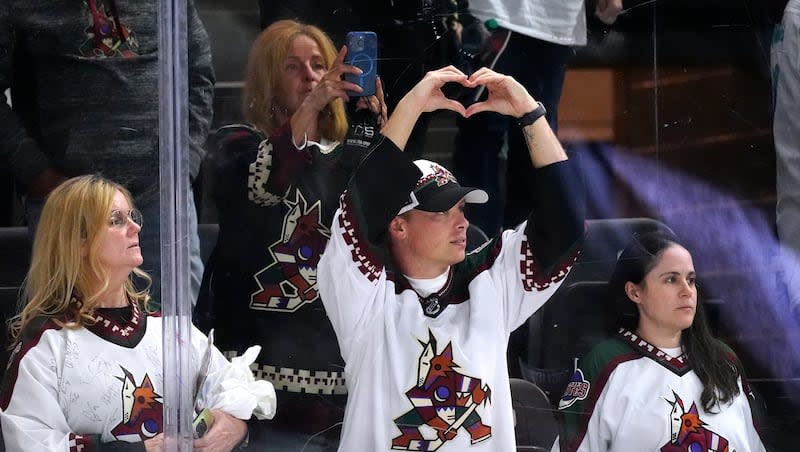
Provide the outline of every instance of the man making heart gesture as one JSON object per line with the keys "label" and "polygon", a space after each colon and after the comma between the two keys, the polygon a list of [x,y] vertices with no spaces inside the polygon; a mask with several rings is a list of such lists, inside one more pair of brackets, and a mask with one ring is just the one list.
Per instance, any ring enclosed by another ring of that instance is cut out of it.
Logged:
{"label": "man making heart gesture", "polygon": [[[400,102],[350,182],[333,220],[330,240],[318,266],[319,287],[342,352],[349,395],[339,451],[383,451],[388,450],[515,451],[514,428],[506,355],[509,334],[545,303],[564,280],[576,258],[583,233],[583,191],[579,175],[545,120],[543,109],[515,79],[484,68],[469,77],[452,66],[429,72]],[[465,203],[485,203],[489,197],[483,190],[461,186],[446,168],[426,160],[412,161],[402,152],[419,114],[445,108],[467,117],[485,110],[515,117],[525,135],[532,162],[537,171],[533,210],[538,214],[514,230],[507,230],[469,254],[465,254],[468,222],[464,215]],[[458,83],[466,87],[486,86],[488,98],[467,108],[444,95],[441,89],[447,83]]]}

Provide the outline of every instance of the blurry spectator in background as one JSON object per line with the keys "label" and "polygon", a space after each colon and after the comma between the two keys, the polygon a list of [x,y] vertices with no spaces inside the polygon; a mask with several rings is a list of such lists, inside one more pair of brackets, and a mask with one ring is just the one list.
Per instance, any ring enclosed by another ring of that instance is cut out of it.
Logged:
{"label": "blurry spectator in background", "polygon": [[787,291],[790,307],[800,319],[800,0],[789,0],[783,12],[782,19],[774,31],[771,49],[771,57],[774,111],[773,133],[776,154],[777,230],[784,258],[783,279]]}
{"label": "blurry spectator in background", "polygon": [[[87,173],[99,173],[128,187],[149,226],[141,236],[141,246],[147,271],[153,276],[154,307],[160,305],[159,188],[159,122],[158,5],[157,1],[95,0],[57,2],[8,0],[0,3],[0,92],[11,87],[13,109],[0,102],[0,157],[22,187],[26,220],[31,232],[35,229],[45,196],[66,178]],[[189,148],[180,151],[188,160],[190,180],[197,176],[204,153],[203,146],[211,119],[214,77],[207,34],[191,0],[187,1],[189,81]],[[196,296],[202,275],[195,206],[190,191],[187,204],[192,291]]]}

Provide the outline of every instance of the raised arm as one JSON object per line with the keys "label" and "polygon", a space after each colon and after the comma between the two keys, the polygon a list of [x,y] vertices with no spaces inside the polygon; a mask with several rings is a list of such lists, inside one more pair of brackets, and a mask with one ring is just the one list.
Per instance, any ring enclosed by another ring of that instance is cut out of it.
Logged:
{"label": "raised arm", "polygon": [[584,231],[584,192],[581,177],[575,165],[568,162],[567,155],[542,113],[538,118],[529,116],[540,106],[523,86],[511,77],[497,73],[487,68],[482,68],[469,77],[472,84],[486,86],[488,93],[487,100],[471,105],[466,111],[466,115],[470,116],[483,111],[493,111],[516,118],[520,121],[532,164],[536,170],[534,174],[533,203],[525,230],[529,243],[533,243],[533,254],[543,276],[559,271],[566,259],[571,260],[577,243]]}

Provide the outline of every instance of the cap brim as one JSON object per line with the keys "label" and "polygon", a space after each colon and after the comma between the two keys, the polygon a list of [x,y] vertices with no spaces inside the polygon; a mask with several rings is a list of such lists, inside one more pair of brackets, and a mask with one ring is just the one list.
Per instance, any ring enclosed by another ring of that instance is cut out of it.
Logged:
{"label": "cap brim", "polygon": [[481,204],[487,202],[489,198],[487,193],[483,190],[471,187],[454,186],[453,188],[441,190],[418,205],[415,208],[419,210],[431,212],[443,212],[448,210],[458,203],[462,199],[469,203]]}

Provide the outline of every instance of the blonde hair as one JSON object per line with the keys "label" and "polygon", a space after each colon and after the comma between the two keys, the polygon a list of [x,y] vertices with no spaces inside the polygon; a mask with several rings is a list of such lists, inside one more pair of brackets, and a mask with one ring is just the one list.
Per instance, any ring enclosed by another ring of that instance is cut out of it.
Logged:
{"label": "blonde hair", "polygon": [[[98,259],[99,244],[97,239],[103,229],[107,227],[115,193],[121,192],[133,209],[131,194],[123,187],[98,175],[87,175],[69,179],[51,192],[43,208],[34,239],[31,264],[23,285],[23,299],[25,303],[20,314],[8,321],[12,347],[21,337],[22,332],[33,319],[40,317],[50,317],[60,326],[77,329],[95,322],[93,314],[99,296],[109,286],[109,276]],[[136,290],[130,276],[123,285],[129,300],[136,302],[147,309],[149,298],[148,292],[151,279],[146,273],[136,268],[134,273],[146,281],[146,287],[140,291]]]}
{"label": "blonde hair", "polygon": [[[283,65],[287,57],[291,44],[296,37],[303,35],[315,41],[321,53],[326,69],[330,68],[335,60],[337,52],[333,43],[326,33],[317,27],[292,20],[281,20],[275,22],[261,32],[251,47],[246,70],[242,101],[243,114],[246,120],[263,132],[268,134],[282,125],[278,121],[274,112],[281,107],[275,104],[276,91],[278,88]],[[348,125],[343,100],[336,98],[319,115],[319,128],[321,136],[332,141],[342,141],[347,131]]]}

